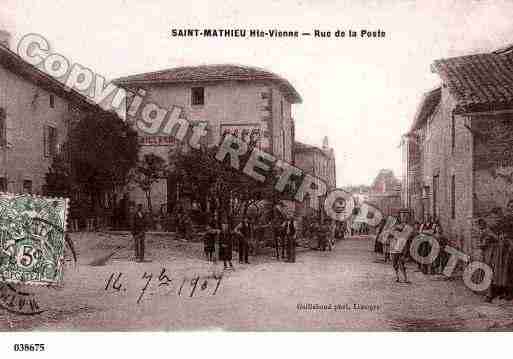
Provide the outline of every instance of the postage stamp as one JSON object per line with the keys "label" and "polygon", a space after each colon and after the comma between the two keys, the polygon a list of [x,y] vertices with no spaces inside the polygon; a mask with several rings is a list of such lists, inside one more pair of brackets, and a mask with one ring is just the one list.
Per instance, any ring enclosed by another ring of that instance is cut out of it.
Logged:
{"label": "postage stamp", "polygon": [[68,200],[63,198],[51,198],[18,194],[0,193],[0,281],[8,283],[42,285],[58,285],[63,277],[63,270],[65,235],[68,207]]}

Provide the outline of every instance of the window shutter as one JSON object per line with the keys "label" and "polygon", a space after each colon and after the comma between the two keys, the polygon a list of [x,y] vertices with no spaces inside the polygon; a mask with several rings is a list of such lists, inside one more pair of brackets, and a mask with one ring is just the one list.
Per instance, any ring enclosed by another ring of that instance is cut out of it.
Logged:
{"label": "window shutter", "polygon": [[6,144],[6,130],[5,115],[4,117],[1,107],[0,109],[0,147],[4,147]]}
{"label": "window shutter", "polygon": [[43,151],[44,157],[49,157],[49,147],[48,130],[49,130],[48,126],[44,125],[43,128]]}
{"label": "window shutter", "polygon": [[5,118],[5,131],[6,147],[10,148],[13,146],[14,142],[14,136],[15,132],[14,123],[13,119],[8,115]]}

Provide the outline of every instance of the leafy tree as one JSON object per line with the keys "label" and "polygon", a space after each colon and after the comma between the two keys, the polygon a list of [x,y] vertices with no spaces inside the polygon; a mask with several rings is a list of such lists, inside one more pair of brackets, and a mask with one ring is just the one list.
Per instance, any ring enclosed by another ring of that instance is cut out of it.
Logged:
{"label": "leafy tree", "polygon": [[149,211],[153,213],[151,197],[151,192],[153,185],[160,181],[162,179],[166,178],[169,172],[169,167],[164,159],[154,154],[146,154],[137,164],[133,170],[130,177],[132,181],[136,183],[144,192],[146,197]]}
{"label": "leafy tree", "polygon": [[117,188],[123,187],[127,182],[130,169],[136,165],[139,148],[136,132],[126,123],[113,113],[100,111],[90,112],[71,124],[67,140],[63,145],[62,152],[53,159],[52,165],[46,176],[46,194],[71,197],[74,192],[88,193],[96,202],[105,193],[111,193]]}
{"label": "leafy tree", "polygon": [[[274,188],[275,180],[274,176],[268,176],[264,182],[260,182],[245,174],[240,170],[235,169],[230,166],[229,161],[222,163],[215,158],[217,147],[198,150],[192,149],[185,153],[175,154],[171,162],[175,164],[174,174],[184,190],[192,195],[194,199],[202,203],[209,201],[211,209],[218,219],[225,219],[231,223],[236,216],[246,216],[250,207],[255,206],[264,201],[271,203],[273,208],[284,199],[292,199],[291,187],[282,193],[278,193]],[[247,155],[240,158],[242,169],[249,156],[251,148]]]}

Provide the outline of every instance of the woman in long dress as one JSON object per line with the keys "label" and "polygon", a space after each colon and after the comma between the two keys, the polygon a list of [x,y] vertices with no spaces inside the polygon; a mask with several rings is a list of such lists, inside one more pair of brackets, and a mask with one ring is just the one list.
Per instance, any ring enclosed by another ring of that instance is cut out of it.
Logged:
{"label": "woman in long dress", "polygon": [[503,234],[496,234],[491,230],[483,219],[479,219],[478,222],[480,232],[480,246],[483,252],[483,259],[485,263],[489,265],[492,270],[492,280],[485,301],[490,303],[496,296],[503,295],[507,284],[507,280],[506,243]]}
{"label": "woman in long dress", "polygon": [[506,209],[506,213],[497,223],[496,230],[503,238],[504,245],[503,256],[503,263],[504,267],[502,272],[504,277],[505,285],[503,296],[507,299],[513,299],[513,199],[510,199],[507,204]]}
{"label": "woman in long dress", "polygon": [[232,234],[230,233],[228,223],[223,223],[221,228],[221,232],[219,234],[219,254],[220,260],[222,260],[224,264],[224,269],[227,269],[229,263],[230,268],[233,269],[232,258],[233,243],[232,238]]}
{"label": "woman in long dress", "polygon": [[378,228],[375,239],[374,251],[376,254],[376,256],[382,254],[383,254],[383,244],[380,240],[380,235],[381,235],[386,223],[386,219],[385,221],[384,217],[378,226]]}

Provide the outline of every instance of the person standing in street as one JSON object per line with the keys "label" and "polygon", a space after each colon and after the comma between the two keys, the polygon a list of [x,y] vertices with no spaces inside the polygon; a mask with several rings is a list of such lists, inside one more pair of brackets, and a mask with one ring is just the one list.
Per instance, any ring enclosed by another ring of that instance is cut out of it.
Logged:
{"label": "person standing in street", "polygon": [[296,229],[294,221],[292,216],[289,216],[284,223],[283,228],[283,232],[285,239],[285,243],[287,247],[287,259],[286,261],[290,263],[294,263],[295,261],[296,233]]}
{"label": "person standing in street", "polygon": [[[392,261],[393,268],[395,272],[396,282],[400,283],[399,270],[403,275],[404,279],[404,283],[411,283],[407,277],[406,267],[405,263],[407,255],[409,251],[408,243],[409,237],[407,236],[394,235],[390,233],[387,240],[389,242],[390,254]],[[395,230],[400,233],[402,232],[407,224],[403,223],[399,223],[395,225]],[[412,229],[411,233],[414,231]]]}
{"label": "person standing in street", "polygon": [[319,227],[318,233],[319,239],[319,250],[324,251],[328,248],[329,235],[330,231],[330,227],[326,218],[321,224]]}
{"label": "person standing in street", "polygon": [[[272,225],[274,241],[275,243],[276,257],[279,262],[280,259],[280,247],[282,247],[282,228],[277,220],[273,220]],[[283,252],[283,247],[282,250],[282,258],[284,257]]]}
{"label": "person standing in street", "polygon": [[384,253],[383,243],[381,238],[380,238],[386,223],[386,219],[384,218],[383,218],[380,223],[377,227],[377,232],[375,236],[374,252],[376,253],[376,261],[378,260],[378,256],[383,255]]}
{"label": "person standing in street", "polygon": [[215,262],[215,245],[217,234],[214,223],[210,223],[207,227],[207,231],[204,237],[204,251],[208,261],[213,262]]}
{"label": "person standing in street", "polygon": [[249,244],[252,233],[252,227],[247,217],[245,217],[239,225],[235,228],[235,232],[238,237],[238,243],[239,263],[244,263],[249,264]]}
{"label": "person standing in street", "polygon": [[228,269],[228,263],[230,268],[234,269],[232,262],[232,252],[233,246],[232,239],[232,235],[229,229],[228,223],[226,221],[221,224],[221,231],[219,235],[219,252],[220,260],[222,260],[224,264],[224,269]]}
{"label": "person standing in street", "polygon": [[134,214],[132,224],[132,233],[134,240],[135,253],[135,257],[137,262],[144,262],[145,242],[145,234],[147,229],[146,226],[146,220],[145,215],[142,209],[142,204],[138,204],[136,213]]}
{"label": "person standing in street", "polygon": [[505,284],[503,296],[506,300],[513,300],[513,199],[509,199],[506,206],[505,214],[497,222],[496,229],[504,238],[505,245],[504,256],[504,268]]}
{"label": "person standing in street", "polygon": [[504,258],[505,246],[505,240],[502,233],[497,234],[492,231],[484,219],[480,218],[477,223],[480,233],[480,240],[479,245],[482,249],[484,262],[489,265],[493,272],[492,279],[484,302],[491,302],[495,297],[504,295],[507,284],[507,279],[506,275]]}
{"label": "person standing in street", "polygon": [[316,220],[312,222],[311,227],[311,234],[313,239],[317,242],[317,246],[314,249],[321,250],[321,245],[322,245],[321,241],[321,237],[320,233],[321,227],[318,222],[317,220]]}

